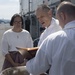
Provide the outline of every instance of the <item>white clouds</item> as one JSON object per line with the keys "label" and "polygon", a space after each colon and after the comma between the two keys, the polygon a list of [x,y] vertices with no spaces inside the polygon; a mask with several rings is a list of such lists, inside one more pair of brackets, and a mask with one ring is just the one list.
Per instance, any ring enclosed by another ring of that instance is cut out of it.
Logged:
{"label": "white clouds", "polygon": [[10,19],[11,18],[13,14],[18,13],[19,13],[19,12],[18,8],[14,6],[15,7],[9,7],[11,6],[7,7],[4,7],[0,8],[0,9],[4,9],[1,11],[0,12],[0,18]]}
{"label": "white clouds", "polygon": [[[7,3],[6,0],[0,0],[0,18],[9,19],[11,18],[13,14],[18,13],[19,13],[19,0],[7,0]],[[4,1],[4,2],[3,3],[3,1]]]}

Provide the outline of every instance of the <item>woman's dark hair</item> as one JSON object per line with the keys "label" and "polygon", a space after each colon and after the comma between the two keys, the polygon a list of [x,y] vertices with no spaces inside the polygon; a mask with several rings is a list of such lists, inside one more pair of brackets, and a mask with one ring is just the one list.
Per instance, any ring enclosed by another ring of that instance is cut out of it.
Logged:
{"label": "woman's dark hair", "polygon": [[22,22],[22,26],[23,24],[23,20],[22,16],[18,14],[14,14],[11,19],[10,22],[10,26],[13,26],[14,19],[17,17],[20,17]]}

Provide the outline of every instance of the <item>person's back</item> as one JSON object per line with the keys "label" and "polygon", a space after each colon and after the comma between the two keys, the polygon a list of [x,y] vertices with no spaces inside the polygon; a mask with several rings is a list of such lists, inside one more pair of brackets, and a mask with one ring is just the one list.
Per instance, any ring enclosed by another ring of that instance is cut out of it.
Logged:
{"label": "person's back", "polygon": [[[75,31],[74,33],[75,29],[75,28],[73,29],[69,29],[69,32],[68,30],[67,26],[68,28],[68,24],[63,30],[64,31],[60,31],[56,33],[52,34],[53,35],[48,37],[55,40],[51,41],[50,39],[49,41],[47,40],[48,45],[45,46],[48,48],[45,49],[47,52],[48,59],[50,63],[48,64],[51,64],[50,71],[49,70],[49,75],[75,75],[73,74],[74,72],[73,68],[74,70],[75,68],[75,64],[74,66],[75,62],[75,58],[74,60],[75,54],[74,55],[75,49],[75,42],[74,44],[75,36]],[[49,50],[52,49],[52,51]],[[51,61],[52,59],[52,63]],[[75,21],[74,22],[75,24]],[[55,37],[52,37],[53,36]]]}

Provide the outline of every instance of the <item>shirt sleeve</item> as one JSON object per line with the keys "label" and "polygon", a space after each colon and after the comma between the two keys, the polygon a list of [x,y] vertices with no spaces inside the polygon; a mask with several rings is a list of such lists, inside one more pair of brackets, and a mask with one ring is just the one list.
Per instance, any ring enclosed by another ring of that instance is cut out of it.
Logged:
{"label": "shirt sleeve", "polygon": [[26,68],[28,72],[35,75],[38,74],[46,72],[50,67],[50,63],[49,65],[47,53],[46,50],[47,52],[46,45],[46,41],[42,43],[38,51],[37,52],[35,57],[27,62],[26,64]]}
{"label": "shirt sleeve", "polygon": [[8,52],[8,44],[6,35],[4,34],[2,38],[1,46],[2,52],[2,54],[5,56]]}

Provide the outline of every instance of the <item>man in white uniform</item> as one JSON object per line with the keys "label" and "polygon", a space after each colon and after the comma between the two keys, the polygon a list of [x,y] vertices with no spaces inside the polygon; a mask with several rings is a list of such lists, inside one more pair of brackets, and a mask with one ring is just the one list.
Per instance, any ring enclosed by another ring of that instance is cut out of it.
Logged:
{"label": "man in white uniform", "polygon": [[58,20],[52,17],[52,11],[51,10],[47,5],[43,4],[39,6],[36,11],[36,16],[40,23],[41,23],[42,27],[45,27],[46,28],[44,32],[41,34],[40,39],[38,45],[39,47],[40,45],[46,37],[50,34],[60,30],[61,28],[59,25],[59,24]]}
{"label": "man in white uniform", "polygon": [[62,28],[64,29],[60,31],[59,31],[48,36],[41,45],[37,53],[36,52],[36,56],[33,59],[29,60],[26,64],[26,68],[28,72],[33,74],[35,75],[40,74],[44,72],[46,72],[46,70],[50,67],[49,71],[49,75],[75,75],[75,5],[69,2],[65,1],[63,2],[58,6],[56,15]]}

